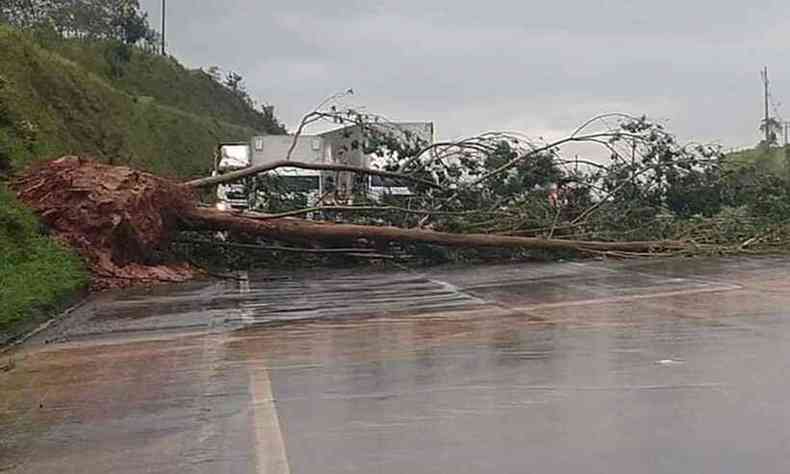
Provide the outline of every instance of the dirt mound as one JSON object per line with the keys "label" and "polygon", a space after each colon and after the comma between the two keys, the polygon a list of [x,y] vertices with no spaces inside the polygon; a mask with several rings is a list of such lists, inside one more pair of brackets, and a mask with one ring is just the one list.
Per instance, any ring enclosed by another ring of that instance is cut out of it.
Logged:
{"label": "dirt mound", "polygon": [[34,209],[57,237],[77,250],[87,262],[93,276],[93,286],[98,289],[123,287],[158,281],[183,281],[194,276],[195,270],[185,264],[163,264],[156,259],[157,251],[167,242],[170,232],[175,228],[176,218],[179,212],[193,205],[192,195],[178,184],[131,168],[104,165],[84,158],[69,156],[34,168],[13,181],[12,186],[21,200]]}

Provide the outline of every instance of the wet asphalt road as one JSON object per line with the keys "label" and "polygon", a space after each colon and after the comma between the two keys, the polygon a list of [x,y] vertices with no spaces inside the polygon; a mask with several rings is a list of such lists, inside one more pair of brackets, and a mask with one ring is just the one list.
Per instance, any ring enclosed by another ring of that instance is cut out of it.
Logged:
{"label": "wet asphalt road", "polygon": [[19,473],[473,473],[569,473],[788,472],[790,458],[790,259],[744,258],[616,263],[529,264],[441,269],[423,273],[354,271],[254,276],[239,282],[198,282],[172,287],[102,294],[13,355],[14,369],[0,374],[0,472]]}

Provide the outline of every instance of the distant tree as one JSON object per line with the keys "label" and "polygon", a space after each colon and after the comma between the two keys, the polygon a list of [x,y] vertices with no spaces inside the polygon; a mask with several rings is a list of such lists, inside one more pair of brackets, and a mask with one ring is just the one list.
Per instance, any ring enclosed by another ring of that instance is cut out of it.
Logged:
{"label": "distant tree", "polygon": [[222,71],[220,67],[215,65],[207,68],[205,71],[212,79],[218,83],[222,83]]}
{"label": "distant tree", "polygon": [[103,6],[95,0],[61,0],[53,3],[46,13],[47,20],[45,26],[52,28],[63,36],[91,39],[105,38],[110,37],[111,33]]}
{"label": "distant tree", "polygon": [[63,36],[90,39],[116,39],[130,46],[153,39],[157,34],[150,28],[147,15],[141,8],[138,0],[1,0],[0,5],[0,20],[22,29],[47,29],[55,31]]}
{"label": "distant tree", "polygon": [[777,119],[773,117],[769,117],[767,120],[765,119],[762,120],[760,126],[760,130],[764,135],[766,132],[766,128],[768,131],[768,142],[764,139],[762,140],[761,145],[768,146],[772,146],[778,144],[778,137],[782,130],[782,125]]}
{"label": "distant tree", "polygon": [[0,5],[0,24],[4,23],[6,24],[11,23],[11,19],[9,13],[4,5]]}
{"label": "distant tree", "polygon": [[243,83],[243,77],[239,74],[230,70],[225,76],[224,85],[230,90],[235,93],[245,93],[246,91],[245,85]]}
{"label": "distant tree", "polygon": [[243,77],[239,74],[230,70],[225,76],[224,85],[228,89],[248,106],[252,108],[256,107],[255,101],[249,95],[245,86]]}
{"label": "distant tree", "polygon": [[41,25],[47,13],[54,7],[52,0],[3,0],[0,4],[0,17],[6,22],[21,28],[30,28]]}
{"label": "distant tree", "polygon": [[113,36],[128,45],[134,45],[145,38],[150,29],[148,21],[147,14],[141,10],[138,0],[115,0],[108,2],[110,23],[109,23],[115,31]]}
{"label": "distant tree", "polygon": [[159,32],[151,28],[149,28],[144,37],[140,45],[144,51],[148,53],[155,54],[159,53],[162,41],[162,37]]}

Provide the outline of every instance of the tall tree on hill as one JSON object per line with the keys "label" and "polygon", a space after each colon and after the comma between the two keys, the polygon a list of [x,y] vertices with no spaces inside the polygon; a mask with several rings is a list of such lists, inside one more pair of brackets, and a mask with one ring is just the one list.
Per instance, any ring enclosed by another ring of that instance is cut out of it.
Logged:
{"label": "tall tree on hill", "polygon": [[109,25],[113,28],[113,36],[128,45],[133,45],[144,39],[150,29],[146,13],[141,10],[138,0],[114,0],[109,2],[107,8],[109,9],[108,16],[110,19]]}
{"label": "tall tree on hill", "polygon": [[772,146],[778,144],[778,137],[782,130],[782,125],[777,119],[773,117],[769,117],[768,119],[762,119],[760,126],[760,131],[764,133],[767,131],[768,141],[763,140],[760,145],[768,146]]}
{"label": "tall tree on hill", "polygon": [[235,72],[231,71],[226,74],[224,84],[228,89],[237,94],[244,93],[246,92],[245,87],[242,76]]}
{"label": "tall tree on hill", "polygon": [[253,108],[256,106],[255,101],[250,96],[244,83],[244,80],[242,76],[236,72],[230,71],[226,75],[223,85],[247,105]]}
{"label": "tall tree on hill", "polygon": [[37,26],[41,24],[48,13],[52,10],[54,1],[48,0],[4,0],[0,5],[0,19],[15,26],[22,28],[29,28]]}
{"label": "tall tree on hill", "polygon": [[116,39],[130,46],[156,35],[149,24],[147,14],[141,8],[138,0],[3,0],[0,4],[0,20],[22,29],[49,28],[64,36],[91,39]]}
{"label": "tall tree on hill", "polygon": [[110,34],[103,9],[95,2],[84,0],[61,0],[54,3],[52,7],[47,13],[47,25],[50,26],[63,36],[91,39],[108,38]]}
{"label": "tall tree on hill", "polygon": [[11,22],[10,14],[7,10],[5,5],[0,5],[0,24],[6,24]]}

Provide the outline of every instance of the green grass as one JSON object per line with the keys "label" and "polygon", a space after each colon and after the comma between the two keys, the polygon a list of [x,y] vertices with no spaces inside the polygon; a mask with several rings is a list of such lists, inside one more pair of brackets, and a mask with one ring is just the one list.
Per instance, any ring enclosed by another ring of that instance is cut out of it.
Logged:
{"label": "green grass", "polygon": [[[180,109],[175,99],[170,103],[160,103],[156,97],[135,95],[121,88],[106,77],[92,71],[50,49],[45,49],[25,34],[0,25],[0,151],[9,150],[11,161],[18,170],[34,161],[51,159],[67,154],[85,154],[109,163],[130,165],[162,175],[182,178],[203,175],[211,169],[213,152],[218,142],[224,140],[244,140],[259,132],[254,123],[231,123],[218,116],[201,115],[202,109]],[[182,76],[191,77],[192,73],[181,67],[170,64],[173,60],[158,59],[157,69],[175,68]],[[160,73],[162,89],[179,89],[178,81],[170,81],[169,76]],[[100,55],[100,44],[93,49],[86,42],[84,62],[90,62],[91,54]],[[213,97],[219,110],[228,97],[222,92]],[[135,50],[135,57],[145,54]]]}
{"label": "green grass", "polygon": [[777,175],[784,176],[790,172],[788,168],[788,153],[790,150],[786,147],[775,147],[767,148],[759,146],[752,149],[731,153],[727,155],[726,159],[728,163],[739,165],[752,165],[766,172]]}
{"label": "green grass", "polygon": [[33,214],[18,203],[12,195],[0,185],[0,344],[39,321],[68,301],[87,284],[87,275],[79,258],[70,250],[41,234],[38,221]]}
{"label": "green grass", "polygon": [[129,62],[123,65],[121,76],[114,74],[110,59],[113,44],[108,42],[87,42],[79,40],[66,40],[55,38],[42,41],[51,50],[73,61],[84,69],[112,84],[115,88],[136,96],[152,98],[161,104],[231,123],[243,124],[260,131],[272,134],[285,133],[284,127],[273,117],[267,116],[260,111],[252,108],[239,97],[218,83],[202,70],[189,70],[172,58],[134,50]]}

